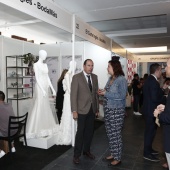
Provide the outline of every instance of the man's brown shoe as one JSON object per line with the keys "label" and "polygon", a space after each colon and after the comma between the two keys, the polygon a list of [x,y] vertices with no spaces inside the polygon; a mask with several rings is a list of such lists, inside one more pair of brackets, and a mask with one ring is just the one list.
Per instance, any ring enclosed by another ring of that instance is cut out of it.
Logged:
{"label": "man's brown shoe", "polygon": [[89,152],[83,152],[83,156],[84,155],[90,158],[91,159],[95,159],[95,156]]}
{"label": "man's brown shoe", "polygon": [[79,164],[80,162],[79,158],[77,157],[73,157],[73,161],[75,164]]}

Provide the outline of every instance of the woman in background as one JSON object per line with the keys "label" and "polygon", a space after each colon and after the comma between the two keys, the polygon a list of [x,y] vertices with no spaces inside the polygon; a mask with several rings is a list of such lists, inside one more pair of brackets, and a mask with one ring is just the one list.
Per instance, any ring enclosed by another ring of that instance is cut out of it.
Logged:
{"label": "woman in background", "polygon": [[60,125],[62,113],[63,108],[63,104],[64,96],[65,93],[63,89],[63,85],[62,80],[63,82],[64,77],[68,70],[66,69],[65,68],[62,72],[62,73],[57,83],[58,86],[56,87],[58,87],[57,92],[56,99],[56,103],[57,115],[59,123]]}
{"label": "woman in background", "polygon": [[97,94],[105,96],[104,97],[103,107],[104,107],[105,127],[109,142],[110,155],[103,159],[106,161],[110,160],[112,162],[107,166],[115,166],[121,163],[122,147],[123,147],[122,140],[122,134],[121,134],[124,121],[125,113],[125,105],[127,89],[127,82],[124,76],[124,75],[120,62],[117,60],[112,60],[108,62],[108,67],[107,69],[109,74],[111,75],[106,85],[104,90],[99,90]]}

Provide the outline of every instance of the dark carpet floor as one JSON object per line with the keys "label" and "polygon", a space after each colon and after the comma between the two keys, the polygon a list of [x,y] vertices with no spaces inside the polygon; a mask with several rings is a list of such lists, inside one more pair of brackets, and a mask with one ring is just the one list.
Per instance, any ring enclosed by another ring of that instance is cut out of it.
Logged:
{"label": "dark carpet floor", "polygon": [[[3,158],[0,159],[0,170],[39,170],[41,169],[54,160],[63,154],[72,147],[70,146],[58,146],[56,145],[46,150],[47,149],[42,149],[30,147],[27,147],[23,146],[21,142],[15,141],[15,147],[17,151],[18,152],[14,153],[10,154],[11,153],[6,154]],[[99,128],[102,124],[103,126],[103,121],[96,120],[95,123],[95,130]]]}

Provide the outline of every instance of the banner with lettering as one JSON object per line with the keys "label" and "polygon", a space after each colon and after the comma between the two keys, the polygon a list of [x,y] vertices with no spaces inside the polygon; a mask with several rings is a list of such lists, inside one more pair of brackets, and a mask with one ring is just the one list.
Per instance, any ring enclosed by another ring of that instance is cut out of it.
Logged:
{"label": "banner with lettering", "polygon": [[106,49],[110,51],[111,51],[111,39],[106,36],[102,33],[98,31],[98,30],[81,20],[80,18],[76,17],[75,20],[75,32],[76,36],[78,36],[90,42]]}
{"label": "banner with lettering", "polygon": [[45,22],[55,26],[64,30],[72,33],[73,31],[72,27],[73,23],[72,18],[72,14],[65,10],[60,8],[60,7],[53,3],[46,0],[0,0],[0,3],[4,4],[17,10],[27,14],[31,16],[41,20]]}

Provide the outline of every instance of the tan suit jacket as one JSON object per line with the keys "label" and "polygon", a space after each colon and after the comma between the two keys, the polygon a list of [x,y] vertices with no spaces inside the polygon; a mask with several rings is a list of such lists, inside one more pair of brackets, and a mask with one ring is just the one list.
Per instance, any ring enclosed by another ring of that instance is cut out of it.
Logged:
{"label": "tan suit jacket", "polygon": [[73,76],[73,77],[71,85],[71,108],[72,112],[75,111],[79,113],[77,114],[87,114],[89,111],[92,104],[93,111],[94,113],[98,112],[99,108],[98,95],[97,96],[98,86],[98,80],[96,75],[95,74],[91,74],[92,82],[92,92],[91,92],[84,74],[85,73],[81,72]]}

